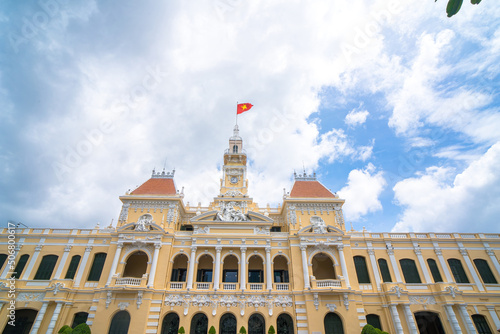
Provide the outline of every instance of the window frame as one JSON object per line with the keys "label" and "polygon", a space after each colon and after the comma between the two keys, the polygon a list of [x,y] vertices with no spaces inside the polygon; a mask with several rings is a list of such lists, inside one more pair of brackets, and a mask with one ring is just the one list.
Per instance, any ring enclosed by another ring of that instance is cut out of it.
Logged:
{"label": "window frame", "polygon": [[103,271],[107,256],[107,255],[108,254],[100,252],[102,253],[96,253],[94,256],[93,262],[88,275],[87,281],[95,282],[99,282]]}
{"label": "window frame", "polygon": [[370,276],[368,270],[366,263],[366,258],[363,256],[358,255],[353,257],[353,259],[357,276],[358,282],[360,284],[370,284],[371,282]]}
{"label": "window frame", "polygon": [[416,263],[413,259],[405,258],[399,260],[404,279],[406,284],[422,284],[420,274],[416,265]]}

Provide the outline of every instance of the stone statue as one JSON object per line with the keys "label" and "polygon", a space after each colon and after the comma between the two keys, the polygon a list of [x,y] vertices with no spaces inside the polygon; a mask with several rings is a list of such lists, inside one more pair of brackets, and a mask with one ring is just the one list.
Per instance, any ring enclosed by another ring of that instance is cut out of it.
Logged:
{"label": "stone statue", "polygon": [[234,208],[234,202],[230,202],[226,204],[225,205],[222,201],[221,204],[221,208],[216,217],[218,221],[247,221],[248,219],[241,211]]}
{"label": "stone statue", "polygon": [[135,231],[148,231],[150,230],[149,227],[152,223],[152,217],[149,215],[145,215],[141,216],[135,225]]}
{"label": "stone statue", "polygon": [[328,233],[326,225],[324,221],[321,217],[316,216],[312,216],[310,220],[312,227],[312,229],[313,233],[324,234],[324,233]]}

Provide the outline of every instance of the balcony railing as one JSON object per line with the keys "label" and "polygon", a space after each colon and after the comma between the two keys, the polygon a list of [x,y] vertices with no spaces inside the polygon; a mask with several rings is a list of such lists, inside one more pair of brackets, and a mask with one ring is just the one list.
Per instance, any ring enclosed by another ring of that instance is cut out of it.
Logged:
{"label": "balcony railing", "polygon": [[336,287],[340,288],[341,286],[341,281],[339,280],[327,279],[329,280],[316,280],[316,286],[317,288],[332,287]]}
{"label": "balcony railing", "polygon": [[199,290],[207,290],[211,289],[211,284],[213,283],[207,282],[199,282],[197,283],[196,284],[196,288]]}
{"label": "balcony railing", "polygon": [[170,285],[170,289],[184,289],[184,284],[186,283],[182,282],[171,282]]}
{"label": "balcony railing", "polygon": [[275,283],[274,286],[275,290],[282,291],[290,290],[289,289],[289,283]]}
{"label": "balcony railing", "polygon": [[135,278],[127,277],[125,278],[117,278],[116,281],[115,285],[125,285],[140,286],[141,284],[141,278]]}
{"label": "balcony railing", "polygon": [[263,286],[263,284],[261,283],[249,283],[249,290],[262,290]]}
{"label": "balcony railing", "polygon": [[226,290],[236,290],[237,284],[238,283],[223,283],[223,289]]}

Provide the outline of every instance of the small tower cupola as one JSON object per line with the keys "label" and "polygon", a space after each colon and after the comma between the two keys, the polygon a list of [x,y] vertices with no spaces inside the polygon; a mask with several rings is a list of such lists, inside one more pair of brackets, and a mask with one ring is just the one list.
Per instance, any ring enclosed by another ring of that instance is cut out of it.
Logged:
{"label": "small tower cupola", "polygon": [[233,136],[229,138],[229,149],[228,153],[231,154],[239,154],[243,153],[242,143],[242,139],[239,135],[239,130],[238,125],[235,125],[233,132]]}

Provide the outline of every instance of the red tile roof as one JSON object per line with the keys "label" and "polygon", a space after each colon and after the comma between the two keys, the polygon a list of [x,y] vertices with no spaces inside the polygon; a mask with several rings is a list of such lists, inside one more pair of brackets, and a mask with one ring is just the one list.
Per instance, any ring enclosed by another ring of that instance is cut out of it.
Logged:
{"label": "red tile roof", "polygon": [[144,183],[135,190],[130,193],[133,195],[175,195],[176,191],[173,179],[171,178],[151,178]]}
{"label": "red tile roof", "polygon": [[290,193],[290,197],[316,198],[335,198],[335,195],[321,184],[320,182],[316,181],[298,181],[296,180]]}

